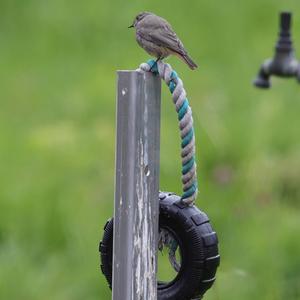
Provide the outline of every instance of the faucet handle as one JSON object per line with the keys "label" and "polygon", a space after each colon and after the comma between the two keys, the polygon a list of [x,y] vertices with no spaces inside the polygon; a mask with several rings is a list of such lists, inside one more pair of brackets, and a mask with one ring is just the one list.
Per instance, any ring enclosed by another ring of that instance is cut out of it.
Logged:
{"label": "faucet handle", "polygon": [[278,40],[276,46],[276,53],[291,53],[293,52],[293,48],[290,28],[291,30],[292,14],[289,12],[282,12],[280,15],[280,30]]}
{"label": "faucet handle", "polygon": [[291,26],[291,20],[292,14],[289,12],[282,12],[280,15],[280,27],[281,31],[288,31],[289,33]]}

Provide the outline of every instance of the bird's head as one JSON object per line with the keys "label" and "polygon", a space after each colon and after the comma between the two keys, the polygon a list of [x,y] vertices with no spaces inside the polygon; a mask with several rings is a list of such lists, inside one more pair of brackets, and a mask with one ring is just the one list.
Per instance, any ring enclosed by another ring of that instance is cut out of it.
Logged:
{"label": "bird's head", "polygon": [[131,26],[127,27],[130,28],[136,27],[136,25],[148,15],[149,15],[153,14],[149,12],[142,12],[138,14],[135,18]]}

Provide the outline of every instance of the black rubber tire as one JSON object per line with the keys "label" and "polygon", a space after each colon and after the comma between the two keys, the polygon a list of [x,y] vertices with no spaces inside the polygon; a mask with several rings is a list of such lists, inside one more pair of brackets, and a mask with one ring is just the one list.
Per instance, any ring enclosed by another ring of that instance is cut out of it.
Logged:
{"label": "black rubber tire", "polygon": [[[209,222],[207,215],[199,210],[196,206],[187,206],[182,203],[179,196],[169,193],[160,193],[160,206],[159,227],[174,233],[180,247],[182,259],[181,263],[181,267],[175,279],[169,283],[158,282],[158,300],[184,300],[197,299],[201,298],[204,294],[213,284],[215,280],[215,274],[220,262],[220,256],[218,250],[218,239]],[[103,238],[99,246],[101,262],[101,269],[111,289],[112,281],[112,258],[113,236],[113,219],[111,219],[105,224]]]}

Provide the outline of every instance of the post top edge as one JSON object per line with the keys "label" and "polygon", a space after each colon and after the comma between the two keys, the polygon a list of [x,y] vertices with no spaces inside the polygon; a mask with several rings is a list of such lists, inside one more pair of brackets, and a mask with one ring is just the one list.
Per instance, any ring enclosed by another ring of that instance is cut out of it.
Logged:
{"label": "post top edge", "polygon": [[155,74],[151,72],[145,72],[141,70],[117,70],[117,75],[123,77],[128,75],[129,76],[141,76],[152,77],[156,78],[154,77],[160,77]]}

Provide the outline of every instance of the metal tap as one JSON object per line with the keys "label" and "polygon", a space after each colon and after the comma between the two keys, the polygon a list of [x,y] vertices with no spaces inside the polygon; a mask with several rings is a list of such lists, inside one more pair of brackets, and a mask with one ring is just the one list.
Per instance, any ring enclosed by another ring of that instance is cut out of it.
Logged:
{"label": "metal tap", "polygon": [[296,77],[300,84],[300,62],[296,60],[290,33],[292,14],[289,12],[282,12],[280,15],[280,30],[278,40],[275,49],[275,54],[272,59],[268,59],[263,63],[257,76],[253,83],[256,87],[263,88],[269,88],[271,85],[270,81],[270,77],[273,75],[286,78],[292,77]]}

